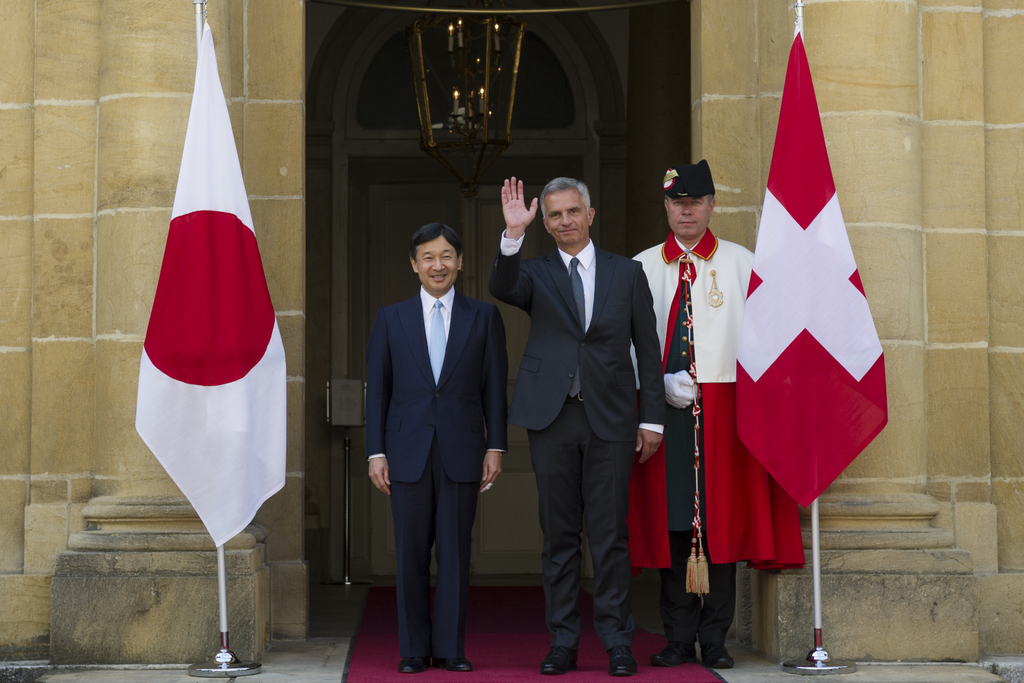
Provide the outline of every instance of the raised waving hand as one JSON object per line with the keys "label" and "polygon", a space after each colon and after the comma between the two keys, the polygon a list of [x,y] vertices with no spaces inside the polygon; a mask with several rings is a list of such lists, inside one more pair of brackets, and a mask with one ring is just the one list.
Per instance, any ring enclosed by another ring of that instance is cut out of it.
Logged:
{"label": "raised waving hand", "polygon": [[523,183],[512,176],[511,180],[505,179],[501,192],[503,214],[506,225],[505,237],[518,240],[524,233],[526,228],[535,218],[538,207],[538,199],[534,198],[528,209],[525,203],[525,197]]}

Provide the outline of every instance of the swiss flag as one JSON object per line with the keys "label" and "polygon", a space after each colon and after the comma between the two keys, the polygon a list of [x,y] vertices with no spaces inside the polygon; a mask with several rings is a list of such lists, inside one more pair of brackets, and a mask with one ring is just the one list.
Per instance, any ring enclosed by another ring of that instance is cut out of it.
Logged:
{"label": "swiss flag", "polygon": [[141,359],[136,418],[136,430],[196,510],[218,547],[248,526],[261,504],[284,486],[286,458],[286,371],[284,350],[259,253],[229,117],[219,78],[211,30],[206,24],[199,52],[195,85],[166,248]]}
{"label": "swiss flag", "polygon": [[860,279],[837,198],[802,36],[797,34],[790,53],[775,146],[760,223],[738,351],[737,386],[738,435],[753,454],[799,504],[806,506],[819,496],[884,427],[888,419],[883,353]]}

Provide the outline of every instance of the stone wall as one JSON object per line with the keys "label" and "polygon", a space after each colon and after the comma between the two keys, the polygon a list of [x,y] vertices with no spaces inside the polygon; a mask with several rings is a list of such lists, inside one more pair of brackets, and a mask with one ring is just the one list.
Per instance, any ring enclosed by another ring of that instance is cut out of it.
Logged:
{"label": "stone wall", "polygon": [[[192,90],[196,55],[192,2],[188,0],[144,0],[126,5],[95,0],[11,0],[0,7],[5,34],[0,51],[0,424],[0,656],[44,656],[50,632],[51,580],[62,553],[83,551],[68,540],[103,528],[83,511],[96,499],[109,506],[129,501],[137,512],[182,496],[133,429],[138,365],[166,237]],[[209,18],[262,254],[288,358],[289,390],[288,485],[264,506],[256,522],[266,528],[265,550],[269,581],[255,581],[253,590],[269,592],[269,627],[256,630],[276,638],[304,638],[306,631],[306,587],[302,545],[303,273],[303,9],[300,0],[227,0],[209,3]],[[134,533],[189,534],[190,521],[136,524]]]}
{"label": "stone wall", "polygon": [[[1020,283],[1024,131],[1021,61],[1024,13],[1015,2],[968,1],[808,0],[805,12],[805,41],[840,203],[886,357],[889,404],[889,426],[822,497],[822,546],[838,552],[824,568],[826,585],[852,587],[835,591],[833,600],[882,600],[912,608],[897,587],[916,585],[914,578],[945,586],[948,596],[936,609],[953,608],[962,617],[932,631],[922,623],[916,640],[899,653],[846,629],[833,643],[839,655],[861,658],[974,658],[979,651],[1020,652],[1024,647],[1024,628],[1011,616],[1024,610],[1023,534],[1020,368]],[[772,152],[787,58],[793,35],[793,9],[759,0],[693,1],[693,88],[693,159],[712,159],[718,190],[717,233],[752,248]],[[778,658],[800,654],[780,613],[786,599],[804,599],[803,577],[754,574],[754,612],[768,622],[754,625],[754,644]],[[907,617],[898,610],[876,615],[894,625]],[[838,604],[836,614],[850,615],[854,605]],[[968,590],[962,581],[965,570],[975,578]],[[811,624],[802,627],[809,646]]]}
{"label": "stone wall", "polygon": [[[1024,282],[1024,12],[1016,0],[807,0],[805,37],[838,193],[886,357],[890,413],[888,428],[822,498],[822,540],[834,603],[825,616],[847,614],[843,601],[888,600],[894,610],[885,623],[917,625],[918,644],[901,652],[859,635],[858,629],[836,632],[836,654],[867,658],[976,657],[978,652],[1024,652],[1024,471],[1019,444],[1024,443]],[[4,0],[0,10],[0,327],[0,658],[47,657],[52,633],[65,644],[80,636],[51,630],[51,615],[67,614],[77,588],[100,580],[166,587],[166,596],[191,596],[210,574],[198,523],[133,428],[138,363],[166,235],[191,92],[195,50],[191,0]],[[231,550],[255,654],[265,638],[303,638],[306,633],[306,569],[302,548],[305,296],[304,11],[300,0],[213,0],[208,10],[259,242],[288,357],[289,393],[288,482]],[[792,10],[769,0],[691,0],[691,158],[711,160],[718,187],[715,232],[752,248],[771,157],[792,27]],[[776,657],[794,655],[811,626],[793,617],[794,605],[806,603],[807,575],[797,572],[752,576],[753,643]],[[939,613],[957,614],[941,633],[915,611],[920,587],[926,585]],[[69,659],[117,660],[133,657],[97,641],[96,648],[55,648]],[[665,149],[683,150],[670,121],[676,103],[655,113]],[[636,142],[625,152],[629,168],[650,166]],[[648,19],[642,30],[668,32],[677,24]],[[861,611],[856,618],[872,624],[886,614]]]}

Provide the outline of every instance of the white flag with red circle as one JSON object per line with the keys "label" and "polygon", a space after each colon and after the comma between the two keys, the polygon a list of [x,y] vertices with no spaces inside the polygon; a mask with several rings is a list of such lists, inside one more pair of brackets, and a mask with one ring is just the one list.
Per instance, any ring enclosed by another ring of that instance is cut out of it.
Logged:
{"label": "white flag with red circle", "polygon": [[286,373],[284,349],[261,261],[228,112],[220,82],[210,26],[206,24],[199,52],[195,85],[167,241],[140,366],[136,422],[138,433],[195,509],[218,547],[250,524],[261,504],[285,484],[286,418]]}
{"label": "white flag with red circle", "polygon": [[790,53],[773,156],[759,228],[738,351],[737,384],[737,424],[740,437],[753,454],[799,504],[807,506],[823,492],[883,428],[888,420],[883,352],[867,302],[838,201],[802,37],[798,33]]}

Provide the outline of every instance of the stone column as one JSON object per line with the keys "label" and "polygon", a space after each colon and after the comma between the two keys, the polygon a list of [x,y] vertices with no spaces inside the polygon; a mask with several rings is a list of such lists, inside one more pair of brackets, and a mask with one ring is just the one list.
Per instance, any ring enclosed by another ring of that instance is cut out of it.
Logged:
{"label": "stone column", "polygon": [[931,0],[920,4],[920,26],[923,63],[921,72],[922,218],[927,323],[925,352],[927,411],[928,492],[941,504],[947,528],[955,533],[955,546],[971,551],[976,573],[997,571],[996,509],[991,503],[989,420],[988,315],[988,261],[986,236],[983,41],[980,6],[952,6]]}
{"label": "stone column", "polygon": [[302,0],[244,0],[245,13],[244,132],[243,170],[258,241],[284,344],[288,365],[288,473],[286,487],[263,505],[255,521],[271,530],[267,543],[271,588],[271,636],[275,639],[304,639],[306,635],[308,579],[304,551],[304,399],[305,249],[304,12]]}
{"label": "stone column", "polygon": [[[707,159],[716,184],[716,206],[710,227],[717,236],[740,244],[752,250],[754,246],[757,220],[764,183],[761,177],[761,148],[757,141],[762,131],[758,126],[762,101],[759,88],[758,49],[758,15],[753,0],[728,0],[724,2],[693,0],[690,4],[692,33],[691,99],[693,103],[692,128],[692,160]],[[761,20],[777,26],[772,16]],[[774,138],[774,125],[768,134]]]}
{"label": "stone column", "polygon": [[34,101],[35,1],[16,0],[0,5],[0,25],[4,26],[5,38],[0,44],[0,153],[0,207],[0,310],[0,424],[5,425],[0,431],[0,658],[45,659],[45,640],[49,631],[49,577],[44,573],[25,569],[25,524],[30,482],[31,463],[32,327],[32,245],[33,237]]}
{"label": "stone column", "polygon": [[[948,304],[934,303],[924,281],[933,273],[925,255],[925,227],[946,228],[947,216],[933,205],[941,190],[944,140],[932,143],[923,159],[922,119],[942,77],[920,74],[919,44],[928,47],[932,29],[927,19],[920,23],[917,8],[878,0],[853,0],[849,2],[809,2],[805,11],[805,41],[839,199],[885,355],[890,422],[880,436],[851,464],[820,500],[826,647],[836,657],[858,659],[977,659],[977,622],[972,558],[969,550],[954,549],[949,510],[928,494],[929,472],[938,460],[928,429],[933,420],[948,422],[963,398],[943,395],[941,387],[958,380],[929,374],[930,308],[951,314]],[[793,35],[792,14],[747,0],[714,3],[693,0],[693,25],[701,28],[694,66],[699,114],[694,115],[695,154],[710,159],[719,185],[719,207],[715,220],[722,235],[753,248],[755,225],[770,164],[786,62]],[[751,577],[754,646],[777,659],[806,655],[812,644],[812,604],[809,567],[802,572],[756,573]],[[977,346],[977,307],[964,312],[969,345]],[[934,330],[959,344],[963,332],[938,319]],[[970,47],[952,62],[970,64]],[[944,233],[935,235],[936,248],[949,244]],[[963,369],[950,359],[950,378]],[[976,251],[968,252],[969,262],[977,268]],[[895,640],[881,634],[894,632],[906,635]]]}
{"label": "stone column", "polygon": [[686,38],[690,33],[690,11],[684,2],[630,10],[629,69],[627,101],[626,160],[626,206],[627,224],[625,253],[631,256],[665,239],[667,228],[661,185],[665,169],[690,160],[690,47]]}
{"label": "stone column", "polygon": [[[52,592],[50,658],[54,663],[204,662],[218,646],[215,546],[190,506],[139,437],[134,426],[139,361],[166,240],[194,83],[196,48],[191,6],[155,1],[134,3],[128,11],[114,3],[79,3],[92,8],[91,61],[77,74],[53,57],[53,70],[61,76],[68,110],[63,131],[89,130],[88,144],[66,134],[57,157],[88,165],[89,184],[83,189],[65,182],[52,191],[37,178],[37,196],[60,203],[71,217],[59,226],[67,232],[85,224],[71,254],[88,253],[85,302],[77,299],[79,288],[66,278],[75,262],[49,267],[50,253],[36,246],[37,273],[46,267],[66,277],[57,288],[64,314],[53,318],[76,329],[49,331],[50,320],[41,316],[32,322],[46,335],[38,362],[63,362],[58,372],[39,372],[34,384],[33,468],[37,459],[67,468],[64,449],[73,446],[78,469],[96,473],[73,501],[66,552],[51,553]],[[267,577],[262,529],[251,527],[228,543],[229,611],[233,647],[242,658],[260,655],[267,633]],[[210,3],[210,15],[225,94],[231,93],[232,53],[227,4]],[[77,27],[60,15],[44,34],[54,39],[54,55],[65,56],[68,45],[82,45]],[[71,106],[84,96],[68,96],[85,85],[92,87],[88,121]],[[41,288],[35,298],[54,308]],[[79,422],[56,418],[61,409]]]}
{"label": "stone column", "polygon": [[1024,167],[1020,162],[1024,143],[1024,74],[1019,67],[1024,59],[1024,13],[1017,2],[986,0],[979,8],[983,43],[985,214],[987,232],[989,341],[988,362],[991,450],[991,500],[998,512],[998,573],[979,577],[980,649],[985,652],[1015,653],[1024,650],[1024,624],[1014,616],[1024,610],[1024,464],[1020,456],[1024,435],[1024,313],[1019,302],[1024,285]]}

